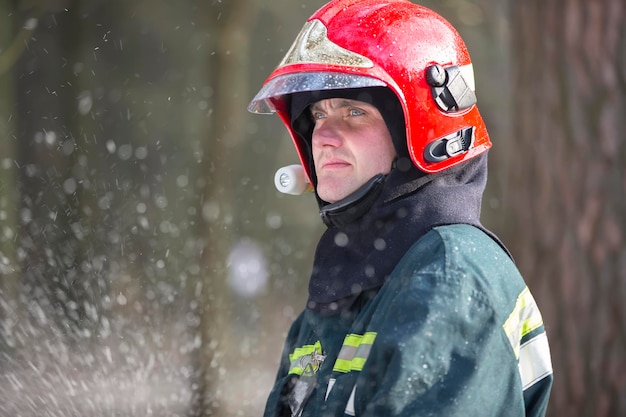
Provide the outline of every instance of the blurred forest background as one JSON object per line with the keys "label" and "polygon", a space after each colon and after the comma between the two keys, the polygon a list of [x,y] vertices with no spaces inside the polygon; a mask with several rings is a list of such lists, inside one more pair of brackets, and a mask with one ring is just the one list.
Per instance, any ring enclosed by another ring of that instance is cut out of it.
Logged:
{"label": "blurred forest background", "polygon": [[[288,325],[303,306],[312,253],[322,228],[313,196],[283,196],[273,189],[273,173],[279,167],[298,160],[279,118],[247,114],[245,106],[291,44],[306,18],[325,1],[261,0],[0,0],[0,416],[261,416]],[[549,416],[626,416],[626,6],[623,0],[516,1],[488,0],[421,0],[450,20],[465,38],[473,58],[479,103],[492,137],[489,186],[484,202],[483,221],[507,243],[542,309],[551,343],[556,376]]]}

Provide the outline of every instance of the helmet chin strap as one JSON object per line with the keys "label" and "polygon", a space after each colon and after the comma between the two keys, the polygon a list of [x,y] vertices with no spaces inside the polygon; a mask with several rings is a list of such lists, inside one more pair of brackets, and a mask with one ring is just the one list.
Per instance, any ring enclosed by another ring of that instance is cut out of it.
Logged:
{"label": "helmet chin strap", "polygon": [[325,225],[330,228],[341,228],[361,217],[368,212],[382,191],[386,177],[384,174],[377,174],[365,184],[349,195],[341,200],[331,204],[323,205],[320,210],[320,216]]}

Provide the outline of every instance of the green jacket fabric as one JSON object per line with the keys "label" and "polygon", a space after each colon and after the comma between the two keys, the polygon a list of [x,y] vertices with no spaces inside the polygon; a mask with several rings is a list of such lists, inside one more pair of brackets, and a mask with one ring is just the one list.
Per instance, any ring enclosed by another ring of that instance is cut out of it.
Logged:
{"label": "green jacket fabric", "polygon": [[325,315],[306,309],[293,323],[286,340],[276,381],[267,402],[264,416],[356,416],[381,417],[404,416],[487,417],[524,416],[539,417],[545,414],[552,381],[552,370],[548,344],[540,312],[517,268],[501,247],[485,233],[474,226],[458,224],[436,227],[419,239],[404,256],[380,289],[362,295],[348,310],[336,315]]}

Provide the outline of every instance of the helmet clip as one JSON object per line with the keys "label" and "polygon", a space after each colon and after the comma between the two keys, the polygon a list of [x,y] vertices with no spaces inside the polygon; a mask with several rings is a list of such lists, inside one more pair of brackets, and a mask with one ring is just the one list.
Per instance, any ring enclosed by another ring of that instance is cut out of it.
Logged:
{"label": "helmet clip", "polygon": [[440,109],[446,112],[459,111],[466,109],[475,104],[477,100],[474,92],[470,87],[462,75],[458,66],[451,66],[444,68],[437,63],[426,68],[426,80],[431,87],[431,91],[434,99]]}
{"label": "helmet clip", "polygon": [[460,154],[469,150],[472,146],[474,138],[474,127],[466,127],[450,135],[445,136],[430,143],[424,151],[424,158],[429,162],[433,163],[440,162],[449,158]]}

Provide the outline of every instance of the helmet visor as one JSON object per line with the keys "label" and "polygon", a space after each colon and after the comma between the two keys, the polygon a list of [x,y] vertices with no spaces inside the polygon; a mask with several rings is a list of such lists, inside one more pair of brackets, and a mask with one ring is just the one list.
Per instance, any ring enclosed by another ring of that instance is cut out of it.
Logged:
{"label": "helmet visor", "polygon": [[265,84],[250,103],[247,108],[249,112],[266,114],[275,112],[276,110],[272,99],[280,99],[280,97],[285,95],[299,92],[370,87],[385,87],[386,85],[383,81],[367,76],[334,72],[301,72],[299,73],[283,74],[272,79]]}

